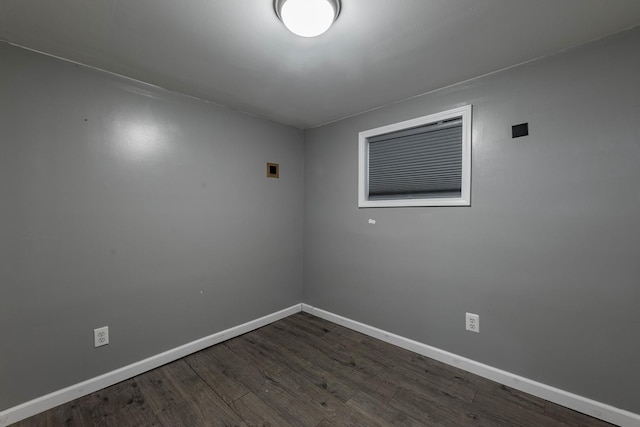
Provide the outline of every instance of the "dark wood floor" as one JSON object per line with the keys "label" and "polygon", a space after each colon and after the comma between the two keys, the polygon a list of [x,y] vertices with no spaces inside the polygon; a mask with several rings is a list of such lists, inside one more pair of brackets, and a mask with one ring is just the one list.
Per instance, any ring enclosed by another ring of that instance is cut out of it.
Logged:
{"label": "dark wood floor", "polygon": [[385,343],[304,313],[300,313],[260,329],[199,352],[159,368],[20,422],[15,426],[247,426],[521,426],[579,426],[590,427],[611,425]]}

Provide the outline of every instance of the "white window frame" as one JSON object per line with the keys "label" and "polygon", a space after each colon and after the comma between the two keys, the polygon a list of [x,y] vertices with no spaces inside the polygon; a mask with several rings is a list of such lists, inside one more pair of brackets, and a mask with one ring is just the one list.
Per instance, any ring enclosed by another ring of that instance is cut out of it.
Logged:
{"label": "white window frame", "polygon": [[[359,192],[358,207],[400,207],[423,206],[470,206],[471,178],[471,163],[472,105],[468,105],[425,116],[364,131],[359,133],[359,166],[358,171],[359,181],[358,188]],[[369,154],[369,146],[368,139],[380,135],[426,125],[458,117],[462,117],[462,163],[461,196],[454,198],[431,198],[370,200],[368,198],[369,190],[368,186],[369,178],[368,162]]]}

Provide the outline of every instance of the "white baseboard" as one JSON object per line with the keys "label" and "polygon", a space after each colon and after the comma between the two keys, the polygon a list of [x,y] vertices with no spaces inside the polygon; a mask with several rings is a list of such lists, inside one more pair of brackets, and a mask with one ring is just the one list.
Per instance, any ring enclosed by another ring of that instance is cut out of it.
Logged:
{"label": "white baseboard", "polygon": [[121,368],[24,403],[0,412],[0,427],[4,427],[42,412],[133,377],[211,346],[251,331],[301,311],[301,303],[296,305],[197,340]]}
{"label": "white baseboard", "polygon": [[640,427],[640,415],[593,400],[501,370],[461,356],[370,326],[306,304],[302,304],[302,311],[316,316],[364,334],[464,370],[513,388],[577,411],[622,427]]}
{"label": "white baseboard", "polygon": [[0,412],[0,427],[4,427],[70,401],[110,386],[229,339],[233,338],[294,314],[303,311],[353,330],[486,378],[541,398],[622,427],[640,427],[640,415],[549,386],[454,354],[332,313],[306,304],[296,305],[203,338],[91,379],[54,392]]}

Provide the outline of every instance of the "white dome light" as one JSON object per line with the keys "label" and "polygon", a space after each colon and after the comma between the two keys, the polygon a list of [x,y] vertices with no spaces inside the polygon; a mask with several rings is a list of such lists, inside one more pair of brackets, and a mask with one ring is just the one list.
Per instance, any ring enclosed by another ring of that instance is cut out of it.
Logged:
{"label": "white dome light", "polygon": [[295,34],[304,37],[313,37],[321,35],[328,30],[338,16],[340,7],[339,0],[275,0],[274,5],[277,13],[279,17],[288,29]]}

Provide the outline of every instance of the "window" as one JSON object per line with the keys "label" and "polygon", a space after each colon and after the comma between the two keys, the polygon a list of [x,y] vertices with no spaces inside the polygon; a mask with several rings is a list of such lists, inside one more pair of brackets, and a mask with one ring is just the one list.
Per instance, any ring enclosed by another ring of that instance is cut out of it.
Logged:
{"label": "window", "polygon": [[471,105],[366,131],[359,132],[359,207],[434,206],[470,206],[471,142]]}

